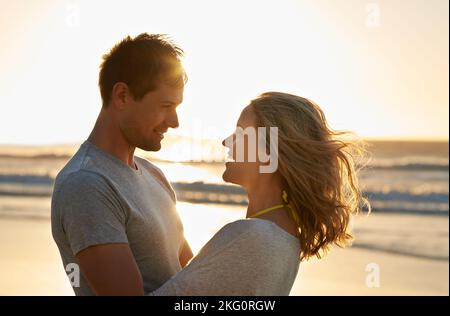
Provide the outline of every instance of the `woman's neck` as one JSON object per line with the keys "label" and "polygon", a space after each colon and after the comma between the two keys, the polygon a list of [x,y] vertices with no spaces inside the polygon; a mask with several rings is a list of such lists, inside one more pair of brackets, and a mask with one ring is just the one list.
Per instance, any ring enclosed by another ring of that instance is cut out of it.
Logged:
{"label": "woman's neck", "polygon": [[262,210],[273,206],[278,205],[283,203],[282,196],[282,188],[281,184],[277,181],[268,181],[260,180],[254,183],[257,184],[248,189],[247,187],[248,199],[249,201],[246,218],[250,217],[258,212]]}
{"label": "woman's neck", "polygon": [[[278,205],[283,204],[283,186],[281,181],[254,181],[257,185],[247,189],[249,203],[248,205],[246,217],[249,218],[253,216],[259,211]],[[288,207],[282,207],[282,208],[267,212],[258,216],[257,218],[271,221],[290,234],[295,237],[297,237],[298,229],[296,224],[289,211]]]}

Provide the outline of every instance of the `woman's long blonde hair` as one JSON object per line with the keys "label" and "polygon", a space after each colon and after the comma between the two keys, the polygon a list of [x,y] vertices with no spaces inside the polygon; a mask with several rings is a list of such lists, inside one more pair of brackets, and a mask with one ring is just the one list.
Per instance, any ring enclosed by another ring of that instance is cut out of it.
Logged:
{"label": "woman's long blonde hair", "polygon": [[340,137],[354,134],[347,131],[334,131],[328,125],[323,112],[316,104],[305,98],[289,94],[277,92],[267,92],[252,100],[250,107],[254,110],[257,120],[257,126],[278,127],[278,171],[284,181],[289,198],[299,219],[297,224],[300,238],[301,254],[301,259],[305,260],[313,256],[320,258],[322,253],[326,253],[330,245],[334,244],[340,247],[344,247],[354,239],[348,230],[351,215],[357,213],[365,206],[370,213],[371,208],[368,200],[363,197],[358,184],[357,173],[365,164],[368,153],[362,140]]}

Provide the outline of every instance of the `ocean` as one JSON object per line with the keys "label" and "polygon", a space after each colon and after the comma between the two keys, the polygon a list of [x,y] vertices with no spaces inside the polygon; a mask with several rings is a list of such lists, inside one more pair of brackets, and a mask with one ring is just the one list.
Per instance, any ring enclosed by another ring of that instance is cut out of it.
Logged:
{"label": "ocean", "polygon": [[[368,167],[360,172],[359,180],[365,196],[370,200],[374,212],[389,212],[440,215],[449,215],[449,148],[448,142],[371,142],[369,149],[373,158]],[[65,152],[62,148],[43,149],[33,148],[33,153],[16,150],[10,146],[4,148],[0,147],[0,198],[50,197],[55,177],[77,147],[75,146]],[[221,178],[225,165],[220,162],[191,161],[187,162],[171,162],[149,158],[164,171],[174,188],[180,201],[200,203],[216,203],[232,205],[245,205],[247,201],[244,191],[237,186],[225,184]],[[48,216],[48,211],[36,208],[28,211],[26,215]],[[2,203],[0,207],[0,213],[15,212],[20,216],[22,208],[10,209]]]}
{"label": "ocean", "polygon": [[[449,177],[449,142],[415,142],[371,141],[368,149],[372,155],[372,161],[359,175],[359,180],[364,193],[372,205],[372,214],[383,214],[384,221],[361,222],[354,228],[358,235],[354,246],[448,261]],[[137,154],[152,161],[163,170],[176,192],[178,200],[178,209],[193,248],[196,252],[222,226],[228,222],[245,217],[246,196],[240,187],[223,183],[221,176],[225,168],[223,163],[199,161],[171,162],[141,152]],[[51,195],[55,176],[79,146],[67,146],[38,147],[22,146],[0,146],[0,217],[24,218],[35,220],[49,220]],[[389,215],[411,215],[400,220],[398,216],[389,217]],[[386,224],[386,216],[395,220]]]}

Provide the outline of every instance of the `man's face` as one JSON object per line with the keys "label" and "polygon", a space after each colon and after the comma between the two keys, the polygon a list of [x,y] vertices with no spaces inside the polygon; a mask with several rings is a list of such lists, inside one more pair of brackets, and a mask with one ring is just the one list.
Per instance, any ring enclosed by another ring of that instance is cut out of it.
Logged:
{"label": "man's face", "polygon": [[161,147],[161,141],[164,137],[164,133],[170,128],[176,128],[179,126],[177,113],[176,111],[177,107],[183,100],[184,87],[172,87],[162,83],[157,89],[149,92],[141,99],[137,101],[130,97],[129,102],[121,114],[120,121],[120,128],[127,141],[133,146],[148,151],[158,151]]}

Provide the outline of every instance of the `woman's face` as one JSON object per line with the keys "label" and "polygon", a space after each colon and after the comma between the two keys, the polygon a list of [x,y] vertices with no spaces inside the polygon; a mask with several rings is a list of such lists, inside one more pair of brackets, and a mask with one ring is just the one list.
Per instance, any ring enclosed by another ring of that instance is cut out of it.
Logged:
{"label": "woman's face", "polygon": [[[235,132],[224,140],[222,144],[229,149],[228,152],[228,158],[226,164],[226,168],[222,176],[224,181],[240,185],[247,188],[259,178],[259,168],[260,164],[258,160],[257,147],[258,139],[256,123],[256,117],[253,110],[249,105],[242,112],[238,120]],[[251,159],[252,156],[257,158],[255,159]]]}

